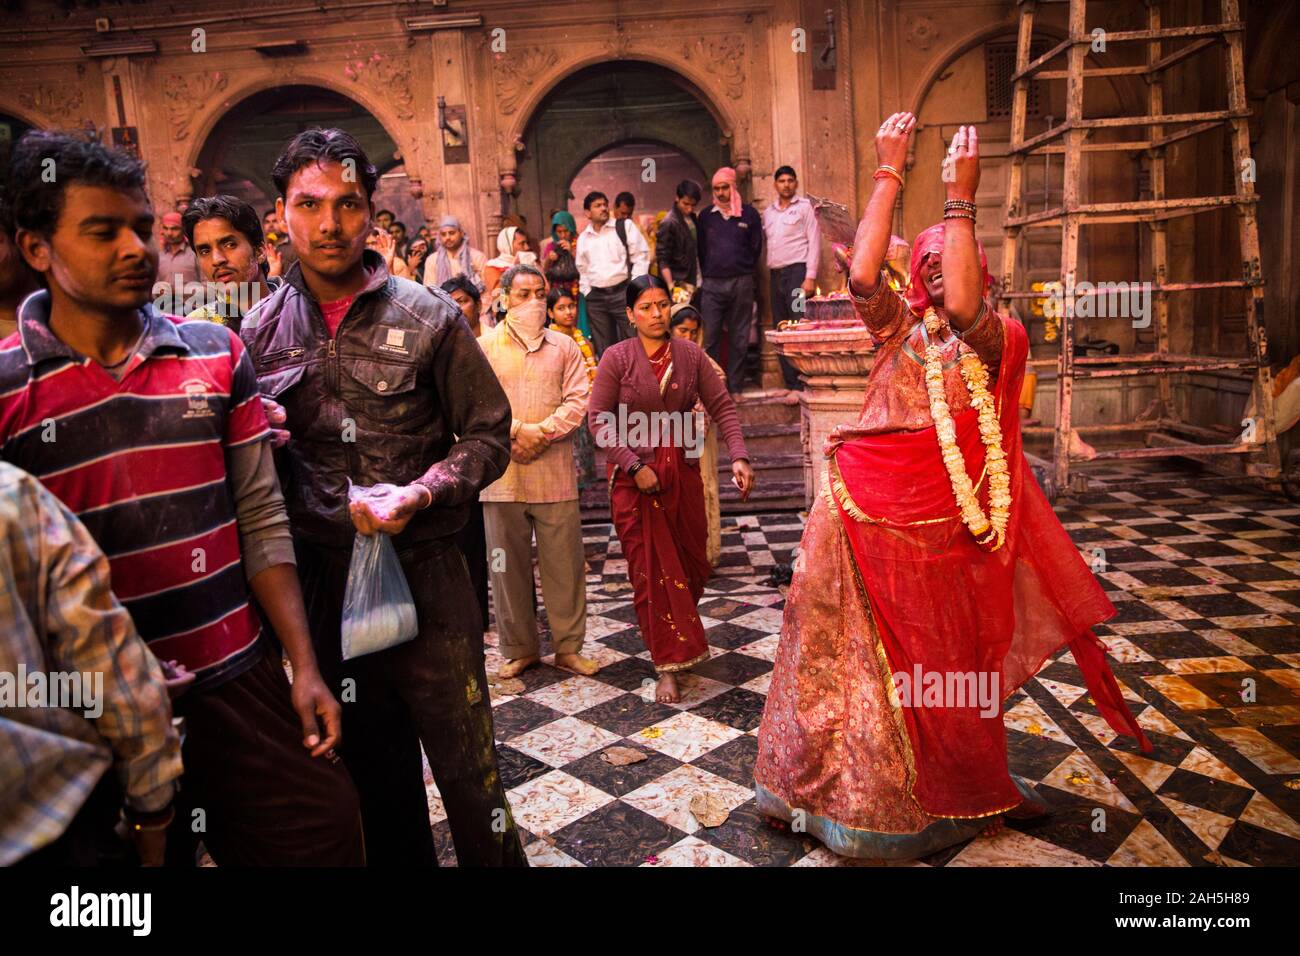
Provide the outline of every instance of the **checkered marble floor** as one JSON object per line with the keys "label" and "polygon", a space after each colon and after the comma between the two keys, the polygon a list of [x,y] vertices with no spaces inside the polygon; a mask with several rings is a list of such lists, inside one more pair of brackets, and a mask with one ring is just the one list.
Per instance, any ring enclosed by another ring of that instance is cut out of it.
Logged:
{"label": "checkered marble floor", "polygon": [[[1011,822],[998,837],[980,837],[925,858],[918,865],[1227,866],[1300,865],[1300,506],[1240,488],[1226,494],[1183,487],[1150,492],[1098,491],[1058,507],[1060,518],[1105,585],[1120,614],[1097,630],[1110,647],[1113,668],[1155,750],[1143,756],[1132,741],[1114,736],[1091,703],[1067,650],[1006,702],[1005,713],[1011,769],[1034,783],[1056,812],[1043,821]],[[815,866],[864,864],[836,857],[811,838],[776,828],[755,812],[752,775],[756,738],[785,605],[782,590],[765,584],[773,564],[791,562],[805,518],[786,513],[723,519],[723,559],[699,607],[714,656],[682,680],[684,699],[674,706],[653,701],[653,670],[639,635],[618,540],[608,524],[583,528],[590,572],[587,653],[604,666],[590,679],[550,667],[551,658],[523,674],[523,693],[492,697],[501,770],[528,855],[535,866]],[[700,790],[713,791],[731,812],[723,825],[703,828],[687,807]],[[455,863],[449,827],[432,780],[427,778],[441,862]],[[605,762],[600,753],[615,744],[643,751],[649,759],[621,767]],[[502,663],[489,634],[488,672]]]}

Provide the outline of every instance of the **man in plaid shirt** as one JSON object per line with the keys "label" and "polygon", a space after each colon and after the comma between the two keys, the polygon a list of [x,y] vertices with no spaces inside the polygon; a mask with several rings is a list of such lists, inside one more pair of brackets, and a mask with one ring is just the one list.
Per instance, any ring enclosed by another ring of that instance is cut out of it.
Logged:
{"label": "man in plaid shirt", "polygon": [[94,706],[83,711],[60,706],[29,706],[0,692],[0,866],[23,860],[55,864],[94,864],[110,839],[120,806],[142,863],[161,864],[164,832],[181,766],[179,738],[171,723],[171,710],[162,671],[110,589],[108,560],[76,517],[31,475],[0,461],[0,680],[10,681],[10,691],[26,696],[28,680],[18,686],[16,675],[71,673],[95,677]]}

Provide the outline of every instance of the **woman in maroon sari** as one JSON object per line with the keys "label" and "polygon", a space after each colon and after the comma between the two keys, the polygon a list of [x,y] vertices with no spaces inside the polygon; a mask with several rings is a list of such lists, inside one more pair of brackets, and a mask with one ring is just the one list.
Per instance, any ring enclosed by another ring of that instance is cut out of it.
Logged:
{"label": "woman in maroon sari", "polygon": [[600,359],[589,402],[589,427],[598,446],[605,449],[610,486],[611,513],[634,588],[634,603],[641,632],[658,673],[657,700],[670,703],[681,700],[675,675],[705,660],[710,654],[696,607],[711,571],[707,556],[707,528],[700,461],[705,435],[697,432],[694,406],[698,398],[717,425],[732,459],[733,481],[745,499],[754,484],[735,406],[725,388],[709,367],[705,353],[695,343],[669,334],[671,300],[666,284],[656,276],[640,276],[628,283],[626,315],[638,334],[608,348]]}
{"label": "woman in maroon sari", "polygon": [[994,312],[985,298],[990,280],[974,231],[979,142],[973,128],[960,128],[949,153],[944,222],[921,233],[914,243],[906,299],[892,290],[882,269],[914,117],[896,113],[877,132],[877,182],[855,239],[850,290],[878,348],[858,423],[832,432],[825,449],[826,477],[800,542],[801,565],[789,592],[754,768],[759,811],[796,823],[840,854],[868,858],[914,859],[998,826],[1001,815],[1034,816],[1048,809],[1033,787],[1009,771],[1001,704],[1051,656],[1068,645],[1097,710],[1116,732],[1131,735],[1151,749],[1128,709],[1091,627],[1116,613],[1036,484],[1022,453],[1017,402],[1028,350],[1027,332],[1017,320]]}

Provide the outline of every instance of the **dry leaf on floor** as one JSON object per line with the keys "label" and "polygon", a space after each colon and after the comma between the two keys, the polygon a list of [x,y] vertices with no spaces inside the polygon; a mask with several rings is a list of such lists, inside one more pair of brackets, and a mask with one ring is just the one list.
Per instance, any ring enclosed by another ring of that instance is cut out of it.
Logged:
{"label": "dry leaf on floor", "polygon": [[604,750],[601,754],[602,759],[614,766],[623,766],[648,760],[648,755],[641,751],[628,747],[616,746]]}
{"label": "dry leaf on floor", "polygon": [[647,727],[640,731],[640,736],[647,739],[656,739],[663,736],[663,729],[658,727]]}
{"label": "dry leaf on floor", "polygon": [[1093,783],[1092,779],[1089,774],[1081,771],[1073,771],[1066,777],[1066,782],[1075,786],[1083,786]]}
{"label": "dry leaf on floor", "polygon": [[727,821],[730,812],[720,796],[712,791],[703,790],[697,792],[692,796],[688,808],[690,812],[702,826],[710,828],[719,826]]}
{"label": "dry leaf on floor", "polygon": [[525,692],[525,686],[523,681],[517,678],[500,678],[489,679],[489,688],[491,692],[497,695],[502,695],[517,696]]}
{"label": "dry leaf on floor", "polygon": [[1133,589],[1129,592],[1143,601],[1170,600],[1181,595],[1173,588],[1160,586],[1147,586]]}
{"label": "dry leaf on floor", "polygon": [[1031,735],[1043,735],[1043,727],[1035,722],[1031,722],[1025,729],[1026,732]]}

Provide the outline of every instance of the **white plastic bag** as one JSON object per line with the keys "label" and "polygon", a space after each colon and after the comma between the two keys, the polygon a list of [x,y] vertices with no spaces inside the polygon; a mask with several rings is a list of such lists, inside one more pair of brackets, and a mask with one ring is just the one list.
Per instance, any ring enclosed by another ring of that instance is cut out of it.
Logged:
{"label": "white plastic bag", "polygon": [[[342,659],[348,660],[388,648],[413,639],[418,634],[418,621],[411,593],[395,549],[388,534],[378,532],[372,535],[356,534],[354,541],[342,611]],[[365,498],[368,489],[352,486],[349,490],[349,501]]]}

